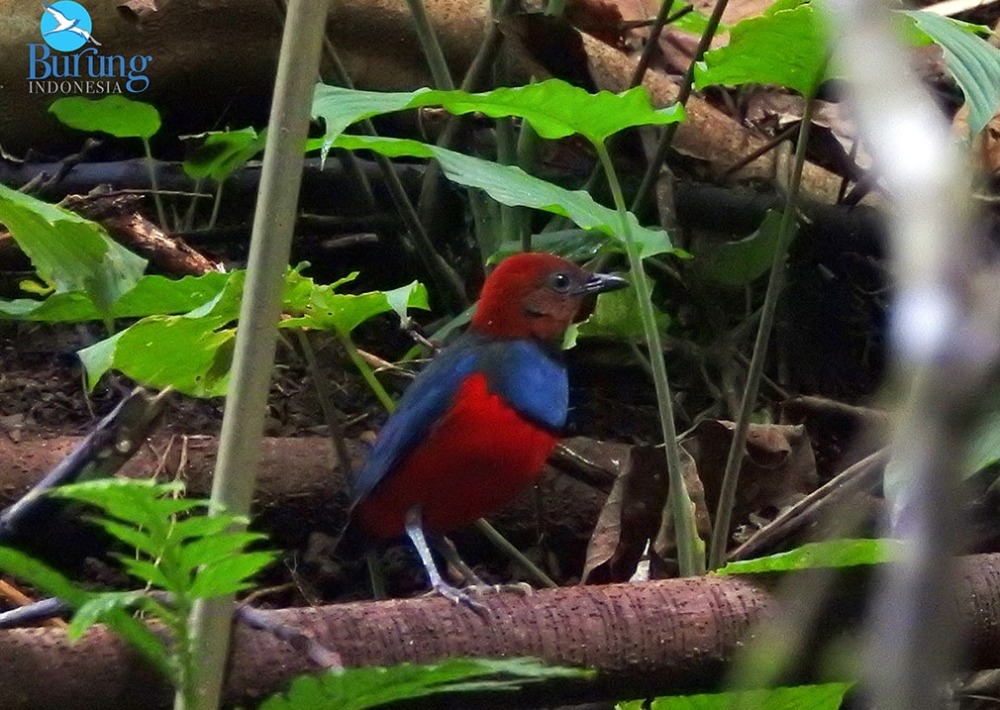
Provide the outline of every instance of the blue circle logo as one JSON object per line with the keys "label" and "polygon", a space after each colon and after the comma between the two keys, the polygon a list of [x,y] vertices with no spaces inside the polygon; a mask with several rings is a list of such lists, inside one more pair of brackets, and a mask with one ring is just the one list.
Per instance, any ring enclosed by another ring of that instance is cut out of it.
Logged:
{"label": "blue circle logo", "polygon": [[92,22],[88,11],[80,4],[71,0],[59,0],[51,4],[43,1],[44,11],[40,20],[40,30],[42,38],[51,48],[64,52],[74,51],[88,43],[100,46],[100,43],[91,36]]}

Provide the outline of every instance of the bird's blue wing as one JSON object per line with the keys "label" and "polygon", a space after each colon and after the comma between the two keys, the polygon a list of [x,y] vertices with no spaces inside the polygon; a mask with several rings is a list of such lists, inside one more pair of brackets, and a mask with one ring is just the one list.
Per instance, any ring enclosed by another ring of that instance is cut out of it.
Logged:
{"label": "bird's blue wing", "polygon": [[373,448],[363,467],[354,475],[351,487],[351,499],[354,504],[369,495],[383,478],[423,439],[448,408],[461,384],[476,368],[482,344],[475,336],[465,335],[440,353],[414,381],[400,400],[396,409],[380,432]]}

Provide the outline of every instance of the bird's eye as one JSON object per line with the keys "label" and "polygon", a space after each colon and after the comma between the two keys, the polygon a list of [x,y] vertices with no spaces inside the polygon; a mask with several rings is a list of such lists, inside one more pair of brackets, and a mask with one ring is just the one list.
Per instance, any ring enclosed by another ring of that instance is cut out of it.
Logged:
{"label": "bird's eye", "polygon": [[564,293],[569,291],[572,284],[570,276],[562,272],[556,272],[549,277],[549,287],[553,290],[560,293]]}

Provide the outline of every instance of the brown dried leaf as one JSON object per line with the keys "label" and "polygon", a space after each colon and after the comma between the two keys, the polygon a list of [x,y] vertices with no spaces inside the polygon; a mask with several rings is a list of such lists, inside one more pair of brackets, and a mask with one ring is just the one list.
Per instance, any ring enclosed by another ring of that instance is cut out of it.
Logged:
{"label": "brown dried leaf", "polygon": [[[746,445],[746,454],[740,471],[731,529],[757,521],[773,519],[777,513],[817,487],[818,477],[811,444],[803,426],[751,424]],[[684,445],[696,460],[710,510],[714,513],[717,507],[723,474],[735,424],[727,421],[711,420],[701,423]]]}

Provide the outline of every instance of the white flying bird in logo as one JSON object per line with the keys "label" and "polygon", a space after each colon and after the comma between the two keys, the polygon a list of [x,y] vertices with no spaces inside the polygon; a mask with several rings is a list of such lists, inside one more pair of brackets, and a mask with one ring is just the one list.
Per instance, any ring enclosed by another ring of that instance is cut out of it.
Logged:
{"label": "white flying bird in logo", "polygon": [[77,26],[79,19],[70,19],[43,0],[43,4],[46,12],[53,16],[58,24],[56,27],[43,33],[43,35],[47,35],[67,31],[81,35],[86,40],[100,47],[101,43],[94,39],[88,31]]}

